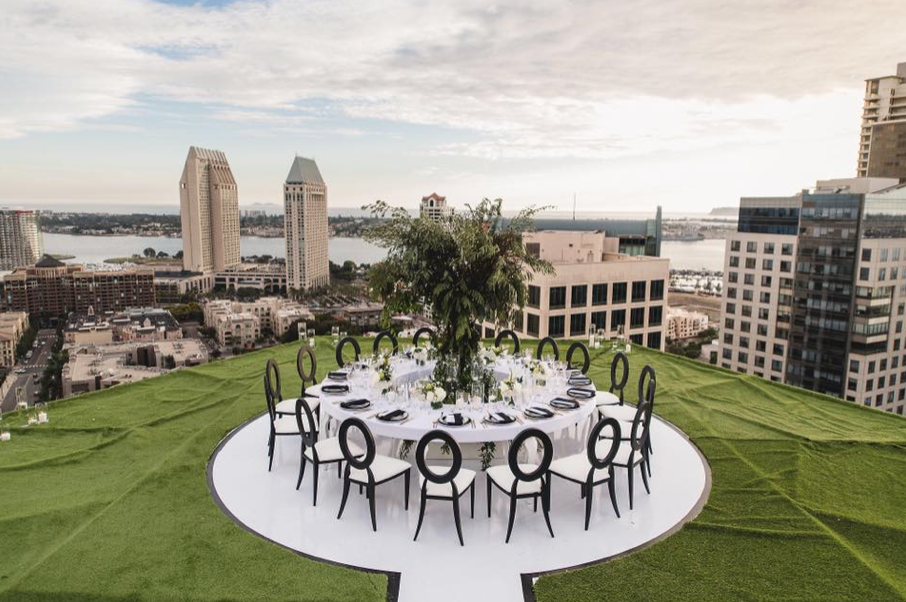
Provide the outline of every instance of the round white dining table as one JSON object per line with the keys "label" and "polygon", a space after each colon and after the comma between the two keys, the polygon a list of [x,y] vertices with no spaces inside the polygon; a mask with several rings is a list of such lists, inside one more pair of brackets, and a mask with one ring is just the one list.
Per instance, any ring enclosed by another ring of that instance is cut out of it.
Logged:
{"label": "round white dining table", "polygon": [[[327,432],[329,420],[334,419],[338,424],[351,417],[362,418],[374,436],[406,441],[417,441],[431,430],[440,429],[449,433],[460,444],[512,441],[522,430],[536,428],[548,434],[557,433],[587,420],[596,410],[595,397],[574,400],[579,404],[576,409],[563,410],[552,407],[549,402],[557,397],[568,398],[567,390],[574,386],[567,386],[565,379],[550,378],[544,387],[535,386],[530,402],[517,397],[521,402],[512,407],[497,403],[481,404],[482,407],[445,405],[442,409],[431,409],[429,402],[416,400],[413,394],[408,402],[385,395],[369,381],[362,383],[360,379],[353,379],[348,382],[325,379],[323,383],[309,387],[305,392],[319,399],[321,432]],[[412,383],[433,373],[433,362],[418,366],[415,361],[400,357],[394,359],[392,384]],[[502,358],[494,366],[495,378],[502,380],[510,375],[518,359]],[[460,426],[446,425],[438,421],[442,414],[456,412],[470,418],[469,422]],[[485,420],[490,411],[502,411],[515,417],[516,421],[506,424],[493,424]],[[379,413],[400,408],[409,414],[406,419],[399,421],[386,421],[376,418]],[[543,407],[554,412],[550,418],[535,419],[525,416],[524,407]],[[343,409],[341,402],[356,399],[367,399],[371,403],[365,410]],[[342,393],[328,393],[321,390],[322,385],[347,384],[350,391]],[[595,390],[593,383],[574,388]]]}

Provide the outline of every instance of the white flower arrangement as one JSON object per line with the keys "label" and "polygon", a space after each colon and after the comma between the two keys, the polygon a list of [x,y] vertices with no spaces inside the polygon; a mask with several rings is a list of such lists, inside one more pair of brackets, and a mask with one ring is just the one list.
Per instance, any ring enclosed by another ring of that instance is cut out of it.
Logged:
{"label": "white flower arrangement", "polygon": [[412,351],[412,357],[418,365],[423,365],[427,362],[428,356],[428,351],[427,347],[420,347],[415,347]]}
{"label": "white flower arrangement", "polygon": [[493,364],[497,361],[498,357],[498,352],[499,348],[483,347],[479,350],[479,358],[487,365]]}
{"label": "white flower arrangement", "polygon": [[536,377],[544,377],[548,375],[548,369],[545,363],[537,360],[532,360],[530,366],[531,374]]}
{"label": "white flower arrangement", "polygon": [[500,382],[500,388],[504,396],[514,396],[522,391],[522,384],[521,379],[514,377],[511,373],[511,376],[505,379]]}
{"label": "white flower arrangement", "polygon": [[393,374],[390,358],[390,356],[386,354],[382,354],[379,358],[372,374],[372,382],[375,386],[383,382],[389,383],[392,379],[392,372]]}
{"label": "white flower arrangement", "polygon": [[431,380],[425,380],[420,383],[418,390],[423,399],[436,409],[442,405],[447,396],[447,393],[441,385]]}

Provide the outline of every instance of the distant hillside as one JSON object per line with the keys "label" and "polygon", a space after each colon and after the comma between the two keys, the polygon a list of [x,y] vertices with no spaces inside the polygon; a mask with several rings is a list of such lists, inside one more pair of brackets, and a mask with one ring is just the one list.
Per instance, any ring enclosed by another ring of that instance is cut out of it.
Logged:
{"label": "distant hillside", "polygon": [[739,207],[718,207],[713,209],[709,212],[708,216],[734,216],[738,215]]}

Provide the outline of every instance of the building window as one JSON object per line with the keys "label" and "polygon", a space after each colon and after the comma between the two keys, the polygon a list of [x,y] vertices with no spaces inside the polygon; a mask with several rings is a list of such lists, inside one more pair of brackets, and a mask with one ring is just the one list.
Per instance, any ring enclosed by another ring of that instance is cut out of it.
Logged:
{"label": "building window", "polygon": [[870,269],[868,268],[860,268],[859,275],[859,279],[862,280],[869,280],[870,278]]}
{"label": "building window", "polygon": [[526,314],[527,318],[527,329],[526,331],[528,335],[536,337],[539,336],[540,319],[538,315],[530,313]]}
{"label": "building window", "polygon": [[571,307],[584,307],[587,303],[587,285],[574,285],[571,289]]}
{"label": "building window", "polygon": [[727,303],[725,313],[730,314],[735,314],[736,312],[736,304],[734,303]]}
{"label": "building window", "polygon": [[728,282],[731,283],[738,283],[738,272],[732,271],[728,273]]}
{"label": "building window", "polygon": [[652,332],[647,335],[647,347],[654,349],[660,349],[661,343],[661,332]]}
{"label": "building window", "polygon": [[750,258],[746,258],[745,265],[746,269],[755,269],[757,264],[756,259],[757,258],[751,257]]}
{"label": "building window", "polygon": [[729,263],[729,267],[735,268],[739,267],[739,257],[737,256],[730,256]]}
{"label": "building window", "polygon": [[648,326],[651,327],[659,326],[662,324],[663,310],[662,306],[653,306],[649,308],[648,317]]}
{"label": "building window", "polygon": [[650,287],[650,301],[656,301],[663,300],[664,296],[664,280],[652,280]]}
{"label": "building window", "polygon": [[620,309],[618,310],[613,310],[611,313],[611,330],[615,330],[621,327],[625,326],[625,309]]}
{"label": "building window", "polygon": [[587,317],[585,313],[579,313],[570,315],[570,336],[585,335],[587,331],[586,325]]}
{"label": "building window", "polygon": [[557,309],[564,308],[566,304],[566,286],[560,286],[558,287],[551,287],[549,290],[549,309]]}
{"label": "building window", "polygon": [[773,268],[773,259],[763,259],[762,264],[762,269],[767,270],[772,270]]}
{"label": "building window", "polygon": [[647,283],[644,281],[637,281],[632,283],[632,302],[644,302],[646,299],[646,293]]}
{"label": "building window", "polygon": [[763,245],[763,249],[765,254],[774,254],[775,248],[775,244],[770,242],[765,242]]}
{"label": "building window", "polygon": [[645,313],[645,307],[639,307],[637,308],[632,308],[630,315],[630,328],[635,329],[644,327]]}
{"label": "building window", "polygon": [[791,271],[791,262],[789,261],[781,261],[780,264],[780,271],[786,273],[790,273]]}
{"label": "building window", "polygon": [[529,307],[540,308],[540,302],[541,292],[540,287],[532,285],[528,285],[528,297],[527,304]]}
{"label": "building window", "polygon": [[591,313],[591,322],[592,326],[596,329],[606,329],[606,311],[599,311]]}
{"label": "building window", "polygon": [[781,254],[785,256],[791,256],[793,253],[793,245],[790,243],[784,243],[781,247]]}
{"label": "building window", "polygon": [[746,252],[749,253],[756,253],[757,251],[757,243],[754,241],[748,241],[746,247]]}
{"label": "building window", "polygon": [[634,334],[629,337],[631,342],[640,345],[643,343],[643,335],[641,334]]}
{"label": "building window", "polygon": [[614,283],[612,287],[612,303],[615,304],[625,303],[627,294],[627,284],[624,282],[620,283]]}
{"label": "building window", "polygon": [[782,370],[782,362],[779,360],[772,360],[771,365],[772,371],[779,372],[783,371]]}
{"label": "building window", "polygon": [[599,284],[594,284],[592,287],[592,305],[598,306],[607,304],[607,283],[601,283]]}
{"label": "building window", "polygon": [[731,241],[731,251],[734,252],[739,252],[740,250],[740,241],[738,240],[735,240]]}
{"label": "building window", "polygon": [[748,273],[744,274],[744,284],[748,286],[754,286],[755,282],[755,275],[751,273]]}
{"label": "building window", "polygon": [[563,337],[565,325],[565,316],[559,315],[561,316],[550,316],[549,319],[548,336],[555,337]]}
{"label": "building window", "polygon": [[723,348],[722,353],[723,359],[732,360],[732,350],[727,348]]}
{"label": "building window", "polygon": [[871,261],[871,249],[867,248],[863,249],[862,248],[861,259],[863,261]]}
{"label": "building window", "polygon": [[852,372],[858,372],[860,368],[860,364],[859,361],[855,360],[850,360],[849,371]]}

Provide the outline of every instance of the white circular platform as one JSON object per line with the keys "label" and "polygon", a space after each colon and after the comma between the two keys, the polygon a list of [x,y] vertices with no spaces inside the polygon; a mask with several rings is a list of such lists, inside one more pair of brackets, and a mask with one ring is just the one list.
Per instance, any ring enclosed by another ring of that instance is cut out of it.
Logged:
{"label": "white circular platform", "polygon": [[[530,501],[520,502],[510,544],[504,544],[508,500],[500,491],[494,491],[492,519],[487,517],[486,476],[481,472],[477,479],[475,518],[470,518],[468,495],[462,498],[464,548],[458,545],[450,502],[429,501],[418,542],[412,542],[418,516],[418,478],[414,462],[409,512],[403,509],[403,479],[392,481],[377,488],[377,533],[371,530],[367,501],[353,489],[342,520],[336,518],[342,490],[334,465],[323,468],[319,476],[318,507],[312,507],[312,468],[309,464],[300,490],[295,489],[299,459],[299,439],[279,436],[272,473],[267,471],[268,420],[266,414],[237,429],[221,443],[207,468],[212,494],[225,511],[249,530],[305,555],[360,568],[400,573],[399,594],[400,602],[482,600],[513,602],[523,601],[522,575],[553,571],[599,561],[636,549],[675,531],[684,522],[694,517],[705,503],[710,487],[710,471],[701,453],[674,427],[658,419],[653,422],[651,435],[653,444],[651,494],[646,494],[637,470],[635,477],[635,510],[629,511],[626,470],[617,470],[616,490],[622,518],[615,517],[605,486],[596,488],[590,530],[584,531],[584,505],[578,485],[553,477],[551,520],[556,537],[551,539],[540,511],[535,515]],[[556,456],[579,451],[580,441],[555,438]]]}

